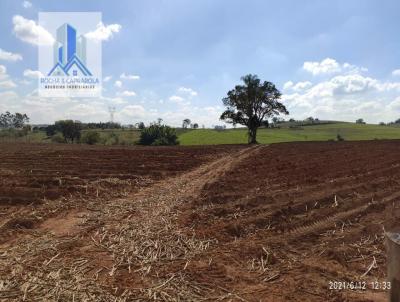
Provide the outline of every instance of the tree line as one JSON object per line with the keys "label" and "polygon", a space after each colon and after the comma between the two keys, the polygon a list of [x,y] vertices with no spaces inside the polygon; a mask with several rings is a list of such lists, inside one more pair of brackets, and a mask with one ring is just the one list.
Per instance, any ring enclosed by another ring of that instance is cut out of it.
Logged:
{"label": "tree line", "polygon": [[4,128],[11,129],[11,128],[18,129],[22,129],[29,121],[29,117],[25,114],[19,113],[17,112],[13,114],[8,111],[0,114],[0,128]]}
{"label": "tree line", "polygon": [[[61,120],[56,122],[52,125],[50,125],[45,128],[46,134],[52,141],[60,143],[78,143],[95,144],[100,143],[101,137],[99,132],[87,126],[79,121],[67,120]],[[161,118],[156,122],[151,123],[148,127],[144,126],[140,129],[140,136],[137,144],[144,145],[175,145],[179,144],[178,138],[175,129],[163,124]],[[115,138],[118,143],[118,136],[114,133],[110,133]],[[81,130],[88,130],[84,132]]]}

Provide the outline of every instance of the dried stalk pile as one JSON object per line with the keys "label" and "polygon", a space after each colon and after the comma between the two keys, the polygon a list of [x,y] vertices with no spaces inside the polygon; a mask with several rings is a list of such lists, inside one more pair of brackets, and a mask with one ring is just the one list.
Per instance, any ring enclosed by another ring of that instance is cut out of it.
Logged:
{"label": "dried stalk pile", "polygon": [[[158,183],[126,198],[102,200],[96,197],[87,200],[65,199],[31,208],[30,217],[40,220],[52,213],[66,211],[72,208],[80,208],[80,219],[79,232],[61,236],[42,229],[24,231],[16,241],[0,247],[0,300],[18,301],[22,300],[55,301],[198,301],[211,298],[223,300],[232,299],[232,295],[224,289],[213,289],[209,286],[192,282],[185,273],[186,266],[193,257],[212,247],[216,240],[200,238],[190,229],[182,229],[178,224],[179,207],[190,198],[195,198],[199,191],[206,183],[214,181],[229,169],[246,154],[238,153],[202,166],[194,171]],[[165,266],[172,263],[177,265],[174,271],[165,270]],[[104,179],[91,186],[97,185],[99,190],[104,190]],[[117,180],[107,180],[107,186],[114,181],[119,185]]]}

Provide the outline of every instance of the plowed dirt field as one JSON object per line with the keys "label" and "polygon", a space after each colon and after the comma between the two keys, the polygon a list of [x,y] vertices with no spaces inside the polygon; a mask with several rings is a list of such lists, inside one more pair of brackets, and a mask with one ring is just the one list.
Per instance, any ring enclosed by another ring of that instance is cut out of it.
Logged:
{"label": "plowed dirt field", "polygon": [[[366,141],[362,142],[335,142],[291,143],[266,146],[227,146],[140,148],[116,148],[50,145],[0,144],[0,300],[101,301],[385,301],[386,290],[372,286],[373,281],[384,282],[386,275],[386,258],[383,231],[400,228],[400,141]],[[334,282],[365,282],[366,289],[329,289]]]}

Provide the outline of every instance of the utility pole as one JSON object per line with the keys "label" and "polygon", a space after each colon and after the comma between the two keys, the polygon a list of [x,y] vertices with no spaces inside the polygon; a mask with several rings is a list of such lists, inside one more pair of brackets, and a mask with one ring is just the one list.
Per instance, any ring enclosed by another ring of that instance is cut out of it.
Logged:
{"label": "utility pole", "polygon": [[117,109],[113,106],[109,106],[108,110],[109,108],[110,118],[110,122],[113,123],[114,123],[114,114],[116,110]]}

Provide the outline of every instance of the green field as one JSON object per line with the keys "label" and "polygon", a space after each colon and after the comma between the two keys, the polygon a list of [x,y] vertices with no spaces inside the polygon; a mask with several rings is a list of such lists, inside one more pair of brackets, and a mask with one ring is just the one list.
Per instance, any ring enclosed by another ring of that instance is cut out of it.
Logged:
{"label": "green field", "polygon": [[[386,139],[400,139],[400,127],[365,124],[343,123],[332,123],[328,124],[311,125],[294,128],[285,127],[268,129],[262,128],[258,132],[258,142],[264,144],[296,141],[321,141],[336,140],[338,134],[346,140],[363,140]],[[181,145],[204,145],[227,144],[243,144],[247,143],[246,129],[240,128],[238,129],[230,129],[218,131],[211,129],[191,129],[185,130],[181,129],[177,129],[179,140]],[[100,133],[102,145],[134,145],[138,139],[140,134],[139,130],[118,129],[116,130],[94,130]],[[0,142],[14,141],[29,142],[52,142],[47,138],[45,132],[30,132],[26,137],[12,138],[0,137]],[[83,133],[86,131],[94,131],[92,130],[84,130]]]}
{"label": "green field", "polygon": [[[299,128],[259,129],[257,137],[258,142],[263,144],[283,142],[300,141],[320,141],[335,140],[338,134],[346,140],[363,140],[386,139],[400,139],[400,127],[346,123],[332,123],[332,124],[304,126]],[[205,129],[198,129],[196,130],[189,130],[179,136],[179,139],[182,145],[197,145],[220,144],[234,144],[247,143],[246,129],[233,129],[220,131]]]}

